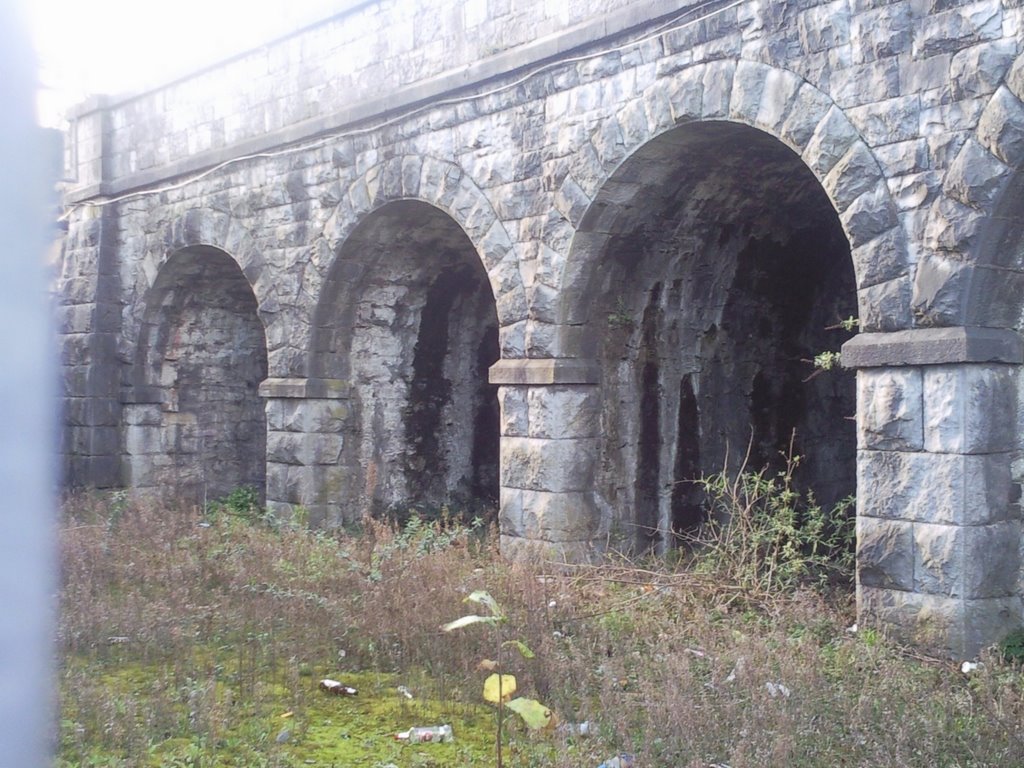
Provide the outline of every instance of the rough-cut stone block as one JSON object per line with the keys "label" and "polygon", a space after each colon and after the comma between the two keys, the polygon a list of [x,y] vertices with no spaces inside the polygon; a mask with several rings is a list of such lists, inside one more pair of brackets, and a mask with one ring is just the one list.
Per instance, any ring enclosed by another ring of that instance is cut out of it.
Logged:
{"label": "rough-cut stone block", "polygon": [[523,386],[499,386],[498,391],[498,398],[500,410],[500,435],[507,437],[528,437],[529,412],[527,402],[527,388]]}
{"label": "rough-cut stone block", "polygon": [[530,438],[504,438],[501,443],[501,483],[503,487],[555,492],[592,491],[599,440],[594,438],[557,440]]}
{"label": "rough-cut stone block", "polygon": [[816,128],[832,106],[831,99],[817,88],[807,83],[803,83],[798,90],[787,116],[779,130],[779,137],[798,152],[803,152],[814,133]]}
{"label": "rough-cut stone block", "polygon": [[523,490],[522,495],[522,508],[523,530],[526,537],[554,541],[576,541],[590,539],[597,531],[599,523],[591,492],[554,493],[546,491]]}
{"label": "rough-cut stone block", "polygon": [[309,463],[319,465],[334,465],[340,461],[344,444],[344,440],[342,434],[311,434],[306,437]]}
{"label": "rough-cut stone block", "polygon": [[730,98],[729,113],[730,118],[750,123],[754,123],[759,108],[769,68],[760,63],[746,60],[741,60],[736,66]]}
{"label": "rough-cut stone block", "polygon": [[704,65],[698,65],[685,70],[673,78],[669,86],[667,94],[672,117],[675,123],[697,120],[702,117],[704,85]]}
{"label": "rough-cut stone block", "polygon": [[924,448],[923,429],[923,377],[920,369],[863,369],[857,373],[857,407],[858,449],[869,449],[918,451]]}
{"label": "rough-cut stone block", "polygon": [[525,530],[523,516],[523,490],[518,488],[511,488],[501,487],[500,491],[499,516],[499,530],[503,536],[523,537],[528,535]]}
{"label": "rough-cut stone block", "polygon": [[857,453],[858,515],[896,520],[953,525],[979,525],[1002,521],[1016,513],[1016,507],[1011,508],[1011,454],[970,455],[911,452],[862,450]]}
{"label": "rough-cut stone block", "polygon": [[930,255],[918,264],[913,287],[912,301],[913,311],[917,324],[924,327],[935,326],[957,325],[963,323],[963,297],[971,278],[973,267],[958,260],[946,258],[938,255]]}
{"label": "rough-cut stone block", "polygon": [[924,445],[926,450],[937,453],[997,453],[1013,450],[1016,421],[1016,370],[1008,365],[965,364],[956,366],[941,366],[929,367],[924,370]]}
{"label": "rough-cut stone block", "polygon": [[856,527],[857,535],[857,579],[859,585],[911,591],[914,587],[914,527],[912,523],[858,516]]}
{"label": "rough-cut stone block", "polygon": [[858,288],[866,288],[898,278],[907,273],[907,253],[904,230],[900,227],[895,227],[871,240],[852,249],[851,255],[854,265]]}
{"label": "rough-cut stone block", "polygon": [[858,247],[891,230],[899,224],[894,206],[889,193],[888,186],[879,174],[875,184],[858,196],[844,209],[840,209],[840,218],[853,248]]}
{"label": "rough-cut stone block", "polygon": [[734,75],[736,68],[735,62],[726,60],[709,63],[704,70],[703,81],[702,118],[707,119],[724,118],[728,116]]}
{"label": "rough-cut stone block", "polygon": [[839,160],[822,182],[822,186],[828,194],[837,210],[841,212],[846,210],[859,196],[876,188],[881,178],[878,164],[870,150],[862,143],[858,142]]}
{"label": "rough-cut stone block", "polygon": [[833,105],[819,123],[802,154],[803,160],[818,178],[823,178],[839,160],[859,138],[856,129],[839,107]]}
{"label": "rough-cut stone block", "polygon": [[596,386],[581,385],[574,387],[561,386],[541,387],[532,387],[528,390],[529,436],[536,438],[550,438],[599,437],[601,433],[600,416],[600,401]]}
{"label": "rough-cut stone block", "polygon": [[964,596],[968,598],[995,598],[1013,595],[1016,591],[1021,562],[1020,558],[1021,524],[1019,518],[990,525],[965,528],[964,547],[965,570],[963,582]]}
{"label": "rough-cut stone block", "polygon": [[970,207],[987,210],[1002,188],[1004,179],[1011,172],[1007,166],[973,139],[967,139],[945,176],[943,189],[948,195]]}
{"label": "rough-cut stone block", "polygon": [[847,110],[848,119],[856,126],[864,140],[870,145],[883,144],[909,140],[917,137],[919,129],[921,106],[920,96],[916,94],[893,98]]}
{"label": "rough-cut stone block", "polygon": [[860,328],[865,332],[888,331],[896,331],[908,328],[911,324],[910,304],[911,294],[911,284],[909,276],[901,276],[884,282],[858,289],[857,294]]}
{"label": "rough-cut stone block", "polygon": [[1015,167],[1019,165],[1024,157],[1024,103],[1003,85],[995,93],[982,114],[978,127],[978,139],[985,148],[1009,165]]}
{"label": "rough-cut stone block", "polygon": [[265,410],[267,429],[272,431],[293,432],[303,431],[303,418],[302,420],[304,401],[296,399],[271,398],[266,400]]}
{"label": "rough-cut stone block", "polygon": [[913,48],[915,59],[943,52],[956,51],[978,42],[998,39],[1002,33],[1002,14],[1000,4],[989,2],[975,2],[964,4],[951,10],[927,14],[916,20]]}
{"label": "rough-cut stone block", "polygon": [[850,22],[849,36],[854,62],[864,62],[893,57],[905,52],[910,46],[913,32],[913,22],[909,4],[898,3],[855,14]]}
{"label": "rough-cut stone block", "polygon": [[975,659],[981,649],[996,642],[1021,624],[1021,603],[1019,597],[967,599],[862,586],[858,588],[858,625],[864,627],[877,626],[882,628],[895,640],[931,648],[959,659]]}
{"label": "rough-cut stone block", "polygon": [[983,43],[957,52],[952,58],[949,73],[952,84],[952,97],[957,100],[991,94],[1002,81],[1016,54],[1016,44],[1012,39]]}
{"label": "rough-cut stone block", "polygon": [[305,464],[304,457],[306,453],[304,446],[307,436],[302,433],[269,431],[267,437],[267,460],[278,464],[297,465]]}

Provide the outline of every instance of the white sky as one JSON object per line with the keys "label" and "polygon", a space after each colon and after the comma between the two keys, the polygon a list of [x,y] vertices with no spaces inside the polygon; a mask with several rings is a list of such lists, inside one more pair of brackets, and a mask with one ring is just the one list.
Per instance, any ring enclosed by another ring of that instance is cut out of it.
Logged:
{"label": "white sky", "polygon": [[41,86],[39,104],[40,121],[47,125],[57,125],[68,107],[93,93],[115,94],[146,88],[266,42],[353,4],[353,0],[20,0],[39,59]]}

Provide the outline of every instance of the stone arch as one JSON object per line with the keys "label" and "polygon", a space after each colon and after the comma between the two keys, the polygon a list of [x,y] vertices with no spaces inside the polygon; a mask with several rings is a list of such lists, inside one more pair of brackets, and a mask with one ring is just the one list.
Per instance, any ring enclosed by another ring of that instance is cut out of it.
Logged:
{"label": "stone arch", "polygon": [[[662,136],[666,153],[672,154],[670,134],[682,125],[712,121],[747,125],[773,137],[793,151],[820,183],[838,214],[849,243],[856,278],[861,329],[868,331],[891,331],[911,326],[908,245],[880,165],[853,125],[829,96],[792,72],[749,60],[722,60],[693,65],[659,79],[617,113],[582,152],[560,180],[554,204],[577,229],[561,277],[562,297],[557,320],[563,332],[577,321],[573,316],[589,302],[580,284],[586,282],[591,254],[601,250],[608,221],[598,212],[630,202],[641,187],[639,178],[648,170],[657,171],[662,159],[657,153],[645,160],[644,169],[631,175],[620,172],[630,158]],[[595,157],[602,170],[594,173]]]}
{"label": "stone arch", "polygon": [[[563,211],[577,227],[563,274],[558,321],[560,356],[594,361],[601,377],[602,447],[597,472],[597,504],[611,524],[658,532],[662,540],[626,542],[665,546],[667,529],[686,529],[703,515],[694,476],[740,465],[749,439],[755,465],[772,461],[788,441],[792,427],[798,430],[797,452],[805,456],[804,486],[818,490],[820,500],[829,504],[856,490],[853,373],[844,372],[802,383],[814,371],[802,361],[825,349],[836,349],[846,337],[824,334],[825,327],[853,313],[870,332],[909,327],[909,274],[905,236],[878,162],[839,109],[822,93],[788,72],[743,61],[701,64],[653,86],[633,109],[633,125],[610,172],[586,189],[576,182],[574,204]],[[566,204],[571,170],[559,195]],[[632,120],[628,110],[616,118],[621,125]],[[620,291],[621,304],[609,299],[609,290]]]}
{"label": "stone arch", "polygon": [[965,141],[946,174],[943,186],[944,197],[932,204],[926,245],[931,253],[953,253],[954,259],[933,259],[921,268],[915,291],[915,311],[936,323],[1018,329],[1024,324],[1024,210],[1024,92],[1024,53],[1018,56],[982,111],[976,132]]}
{"label": "stone arch", "polygon": [[125,446],[130,486],[139,489],[192,494],[197,501],[222,496],[241,486],[252,486],[263,494],[266,470],[266,423],[259,385],[268,375],[266,335],[252,287],[236,260],[221,249],[205,244],[185,244],[159,260],[157,272],[141,301],[141,323],[131,366],[130,385],[124,397]]}
{"label": "stone arch", "polygon": [[[350,383],[350,414],[346,421],[339,480],[332,502],[346,519],[370,512],[416,508],[428,513],[446,505],[461,511],[492,511],[497,504],[499,420],[496,387],[489,384],[487,370],[502,355],[522,354],[514,332],[526,315],[518,269],[511,244],[485,198],[450,163],[406,158],[387,163],[357,181],[327,226],[324,241],[334,258],[323,280],[314,318],[308,369],[313,379],[343,379]],[[391,187],[384,181],[405,169]]]}
{"label": "stone arch", "polygon": [[[502,358],[523,357],[523,340],[527,309],[526,295],[513,242],[489,200],[466,173],[456,164],[429,156],[401,155],[381,162],[351,182],[337,207],[325,226],[321,247],[329,256],[318,293],[316,317],[323,311],[324,297],[331,295],[330,281],[346,281],[344,266],[335,262],[347,238],[366,217],[387,204],[405,200],[422,201],[442,211],[458,225],[472,244],[476,254],[487,274],[498,316]],[[317,344],[318,324],[314,316],[308,369],[314,370]]]}

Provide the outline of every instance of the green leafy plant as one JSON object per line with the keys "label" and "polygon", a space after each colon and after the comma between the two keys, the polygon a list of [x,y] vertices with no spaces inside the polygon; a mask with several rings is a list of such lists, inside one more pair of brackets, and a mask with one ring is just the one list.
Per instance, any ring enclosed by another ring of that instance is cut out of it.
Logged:
{"label": "green leafy plant", "polygon": [[476,624],[484,624],[493,627],[496,635],[495,660],[483,659],[478,667],[491,673],[484,682],[483,699],[497,706],[496,747],[497,767],[502,768],[502,733],[505,708],[510,709],[521,717],[528,728],[537,730],[546,727],[551,723],[552,712],[537,700],[521,697],[511,698],[517,689],[517,677],[503,672],[503,650],[507,645],[515,648],[524,659],[534,658],[532,650],[519,639],[503,639],[502,626],[507,620],[507,616],[493,597],[485,590],[476,590],[464,600],[486,607],[488,615],[470,614],[441,626],[442,631],[449,632]]}
{"label": "green leafy plant", "polygon": [[823,509],[810,494],[803,494],[795,486],[793,477],[801,459],[790,451],[785,457],[785,467],[777,473],[765,468],[753,472],[744,468],[733,476],[726,470],[699,480],[706,494],[709,520],[692,538],[700,547],[699,566],[711,571],[744,592],[759,597],[774,597],[803,583],[817,581],[822,584],[834,576],[850,581],[854,563],[854,535],[853,496],[843,499],[830,509]]}
{"label": "green leafy plant", "polygon": [[1009,663],[1014,663],[1019,665],[1024,663],[1024,628],[1020,628],[1007,635],[998,645],[998,650],[1003,660]]}

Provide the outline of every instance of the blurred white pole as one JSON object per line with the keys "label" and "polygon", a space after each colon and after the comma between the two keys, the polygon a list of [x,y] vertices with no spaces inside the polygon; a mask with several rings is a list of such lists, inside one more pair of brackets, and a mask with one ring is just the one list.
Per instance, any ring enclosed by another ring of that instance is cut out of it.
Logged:
{"label": "blurred white pole", "polygon": [[56,372],[44,263],[53,179],[47,179],[41,136],[34,117],[35,66],[27,28],[17,11],[18,0],[0,0],[0,167],[0,763],[6,768],[32,768],[49,764],[52,724],[52,598],[56,581],[52,535],[54,524]]}

